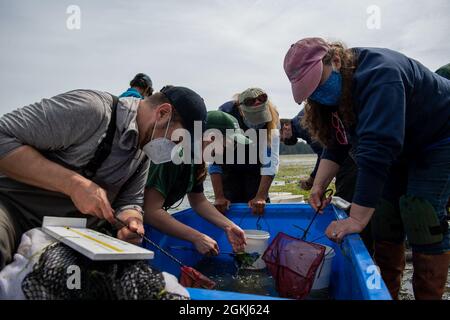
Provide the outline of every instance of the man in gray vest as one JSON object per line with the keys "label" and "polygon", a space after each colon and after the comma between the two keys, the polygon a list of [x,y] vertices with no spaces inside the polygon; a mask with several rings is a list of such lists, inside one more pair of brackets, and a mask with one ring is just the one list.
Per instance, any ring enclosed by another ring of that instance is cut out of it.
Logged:
{"label": "man in gray vest", "polygon": [[173,130],[184,127],[192,132],[194,120],[205,122],[207,112],[203,99],[192,90],[182,87],[169,87],[142,100],[135,98],[116,98],[107,93],[90,90],[74,90],[27,106],[4,115],[0,119],[0,270],[10,262],[24,232],[32,228],[41,226],[43,216],[86,217],[90,228],[110,230],[111,224],[115,225],[117,217],[126,222],[130,229],[118,227],[117,238],[133,243],[140,243],[141,239],[135,232],[143,233],[143,194],[150,160],[161,156],[161,152],[153,152],[174,145],[170,138]]}

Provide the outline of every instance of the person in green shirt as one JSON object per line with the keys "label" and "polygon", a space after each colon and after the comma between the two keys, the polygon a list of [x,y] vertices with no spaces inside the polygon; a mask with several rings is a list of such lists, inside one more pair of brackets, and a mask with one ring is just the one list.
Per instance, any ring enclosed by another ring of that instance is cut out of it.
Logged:
{"label": "person in green shirt", "polygon": [[[144,221],[153,227],[169,235],[191,242],[199,253],[207,255],[219,255],[219,247],[214,239],[177,220],[170,215],[167,210],[183,199],[186,193],[190,204],[194,211],[211,223],[224,230],[232,247],[235,252],[243,251],[246,242],[243,230],[215,208],[213,204],[208,201],[204,194],[203,183],[206,177],[207,172],[205,164],[188,164],[184,163],[176,165],[173,161],[156,165],[151,163],[146,185],[144,204]],[[207,118],[207,129],[217,129],[224,135],[223,144],[218,152],[215,148],[216,156],[221,152],[222,156],[225,145],[237,143],[246,144],[252,142],[238,131],[226,132],[227,129],[235,130],[240,128],[237,119],[223,111],[209,111]],[[203,138],[203,150],[215,140],[207,130]]]}

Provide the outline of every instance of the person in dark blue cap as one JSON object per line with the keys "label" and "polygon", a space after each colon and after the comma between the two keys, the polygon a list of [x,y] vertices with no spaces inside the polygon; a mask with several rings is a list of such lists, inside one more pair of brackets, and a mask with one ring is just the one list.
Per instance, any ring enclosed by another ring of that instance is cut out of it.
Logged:
{"label": "person in dark blue cap", "polygon": [[125,92],[120,95],[121,99],[123,97],[133,97],[142,99],[145,97],[152,95],[153,91],[153,85],[152,81],[149,76],[143,73],[139,73],[135,75],[135,76],[130,82],[130,88],[128,88]]}
{"label": "person in dark blue cap", "polygon": [[[0,117],[0,205],[0,270],[11,261],[22,234],[30,229],[42,226],[43,216],[75,217],[87,219],[87,225],[91,228],[107,231],[121,239],[138,244],[141,240],[135,232],[143,232],[143,208],[145,184],[149,167],[149,160],[163,163],[173,148],[172,133],[177,129],[185,128],[192,134],[194,121],[206,122],[207,111],[203,99],[193,90],[183,87],[170,87],[143,99],[119,98],[105,92],[90,90],[75,90],[52,97],[11,112]],[[116,217],[124,220],[131,229],[117,225]],[[118,230],[112,230],[113,224]]]}

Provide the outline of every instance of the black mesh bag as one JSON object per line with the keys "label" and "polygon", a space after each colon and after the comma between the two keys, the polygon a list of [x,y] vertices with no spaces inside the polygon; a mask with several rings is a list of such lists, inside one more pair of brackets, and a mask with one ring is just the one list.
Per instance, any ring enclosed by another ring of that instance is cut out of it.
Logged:
{"label": "black mesh bag", "polygon": [[[186,297],[165,291],[165,282],[162,273],[149,266],[146,261],[93,261],[65,245],[61,243],[55,243],[46,248],[31,272],[26,276],[22,283],[22,289],[26,298],[33,300],[160,300],[184,300]],[[68,285],[71,275],[70,266],[79,266],[80,274],[80,285],[78,289]]]}

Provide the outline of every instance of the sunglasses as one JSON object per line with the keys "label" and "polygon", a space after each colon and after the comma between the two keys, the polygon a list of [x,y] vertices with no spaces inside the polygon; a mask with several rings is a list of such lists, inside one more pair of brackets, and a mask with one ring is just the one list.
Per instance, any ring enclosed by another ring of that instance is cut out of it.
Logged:
{"label": "sunglasses", "polygon": [[346,135],[345,128],[342,122],[336,112],[332,112],[332,125],[335,130],[335,132],[336,138],[339,144],[344,145],[348,145],[348,140]]}
{"label": "sunglasses", "polygon": [[256,97],[250,97],[243,100],[242,104],[250,107],[262,104],[266,102],[268,98],[267,96],[268,95],[264,93]]}

